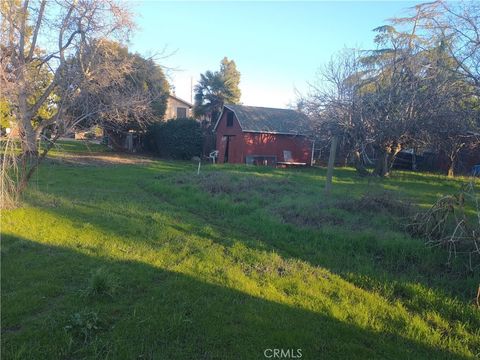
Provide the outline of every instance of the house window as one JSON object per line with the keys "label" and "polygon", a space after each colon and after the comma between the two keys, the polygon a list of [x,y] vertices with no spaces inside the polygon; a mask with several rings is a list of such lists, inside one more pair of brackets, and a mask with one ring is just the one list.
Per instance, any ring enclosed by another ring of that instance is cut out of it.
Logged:
{"label": "house window", "polygon": [[234,115],[233,112],[228,112],[227,115],[227,127],[233,127],[233,119]]}
{"label": "house window", "polygon": [[177,118],[186,118],[187,116],[187,109],[184,107],[177,107]]}

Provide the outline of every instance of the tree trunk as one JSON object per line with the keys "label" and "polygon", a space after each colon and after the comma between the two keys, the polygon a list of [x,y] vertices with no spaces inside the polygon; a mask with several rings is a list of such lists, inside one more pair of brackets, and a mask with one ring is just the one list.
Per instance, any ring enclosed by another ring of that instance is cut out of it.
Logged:
{"label": "tree trunk", "polygon": [[354,151],[353,155],[354,157],[354,166],[358,174],[363,177],[366,176],[370,175],[369,171],[366,169],[361,159],[361,156],[359,151]]}
{"label": "tree trunk", "polygon": [[396,157],[401,150],[401,146],[399,145],[395,145],[397,146],[392,146],[389,153],[388,154],[388,160],[387,158],[388,164],[388,174],[391,172],[395,161]]}
{"label": "tree trunk", "polygon": [[26,114],[24,118],[21,121],[21,139],[22,155],[27,158],[36,158],[38,155],[38,147],[37,143],[36,134],[33,128],[29,114]]}
{"label": "tree trunk", "polygon": [[450,178],[454,177],[455,160],[455,158],[449,158],[450,161],[447,172],[447,177],[451,177]]}
{"label": "tree trunk", "polygon": [[26,170],[22,174],[19,184],[18,189],[18,194],[21,194],[25,190],[28,185],[28,183],[40,164],[45,158],[47,154],[54,145],[60,136],[60,133],[57,133],[54,138],[50,140],[50,142],[46,145],[41,154],[36,153],[35,157],[29,159],[29,165]]}
{"label": "tree trunk", "polygon": [[453,164],[451,164],[448,169],[447,173],[447,177],[451,177],[450,178],[454,177],[454,169]]}
{"label": "tree trunk", "polygon": [[32,123],[32,115],[28,108],[28,97],[26,73],[26,65],[23,56],[20,60],[20,66],[17,74],[18,80],[19,95],[18,96],[18,106],[17,119],[19,119],[19,124],[22,153],[22,155],[26,158],[34,157],[38,155],[35,132]]}
{"label": "tree trunk", "polygon": [[464,147],[464,143],[462,143],[449,152],[448,158],[450,162],[449,165],[447,172],[447,177],[454,177],[455,168],[460,150]]}
{"label": "tree trunk", "polygon": [[383,148],[378,157],[377,156],[374,172],[375,175],[380,177],[384,177],[388,176],[389,172],[389,164],[388,160],[389,156],[388,152],[384,149]]}
{"label": "tree trunk", "polygon": [[375,176],[385,177],[389,176],[394,164],[395,159],[397,155],[401,150],[401,146],[397,144],[387,146],[384,148],[379,149],[380,154],[376,161],[374,172]]}

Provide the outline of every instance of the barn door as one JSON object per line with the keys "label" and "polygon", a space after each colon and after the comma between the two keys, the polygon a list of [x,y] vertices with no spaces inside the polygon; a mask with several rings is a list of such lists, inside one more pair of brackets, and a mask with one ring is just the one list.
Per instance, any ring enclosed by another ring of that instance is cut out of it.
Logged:
{"label": "barn door", "polygon": [[230,135],[227,135],[222,137],[222,143],[226,144],[225,145],[224,162],[224,163],[228,163],[229,161],[230,149],[231,151],[230,146],[231,138],[234,136]]}

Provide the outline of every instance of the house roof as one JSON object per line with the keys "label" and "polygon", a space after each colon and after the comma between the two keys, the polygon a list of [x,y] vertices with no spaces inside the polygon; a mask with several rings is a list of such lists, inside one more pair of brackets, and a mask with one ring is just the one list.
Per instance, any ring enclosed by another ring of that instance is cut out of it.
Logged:
{"label": "house roof", "polygon": [[169,94],[169,97],[186,105],[190,108],[192,108],[193,105],[190,103],[182,99],[175,96],[176,95]]}
{"label": "house roof", "polygon": [[[274,134],[299,135],[305,135],[309,133],[309,120],[305,115],[297,111],[289,109],[284,109],[235,105],[224,105],[224,109],[228,109],[234,112],[243,132],[269,133]],[[223,110],[215,126],[217,127],[223,113]]]}

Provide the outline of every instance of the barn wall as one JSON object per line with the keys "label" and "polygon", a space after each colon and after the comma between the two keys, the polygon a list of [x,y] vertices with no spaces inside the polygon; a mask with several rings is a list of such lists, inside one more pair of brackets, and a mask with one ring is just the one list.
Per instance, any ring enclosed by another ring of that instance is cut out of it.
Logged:
{"label": "barn wall", "polygon": [[311,156],[311,142],[304,137],[300,136],[281,135],[258,133],[245,133],[244,134],[235,116],[232,128],[226,126],[226,120],[228,109],[226,109],[222,115],[216,130],[217,151],[219,149],[219,155],[218,162],[223,163],[224,159],[226,144],[224,136],[229,135],[233,135],[230,141],[229,152],[229,163],[245,163],[246,156],[254,155],[271,156],[276,156],[277,161],[285,161],[283,151],[289,149],[292,153],[293,161],[310,164]]}
{"label": "barn wall", "polygon": [[224,159],[226,144],[224,137],[228,135],[233,135],[230,141],[229,152],[229,163],[244,163],[244,151],[245,143],[243,137],[243,133],[241,128],[235,116],[234,118],[233,127],[226,127],[226,121],[227,113],[231,110],[225,109],[220,120],[216,130],[216,146],[219,151],[219,155],[218,162],[223,164]]}
{"label": "barn wall", "polygon": [[310,164],[311,156],[311,142],[302,136],[281,135],[260,133],[244,133],[245,147],[244,156],[253,155],[271,155],[276,156],[277,161],[285,161],[283,151],[287,150],[291,151],[293,160],[295,162],[301,162]]}

